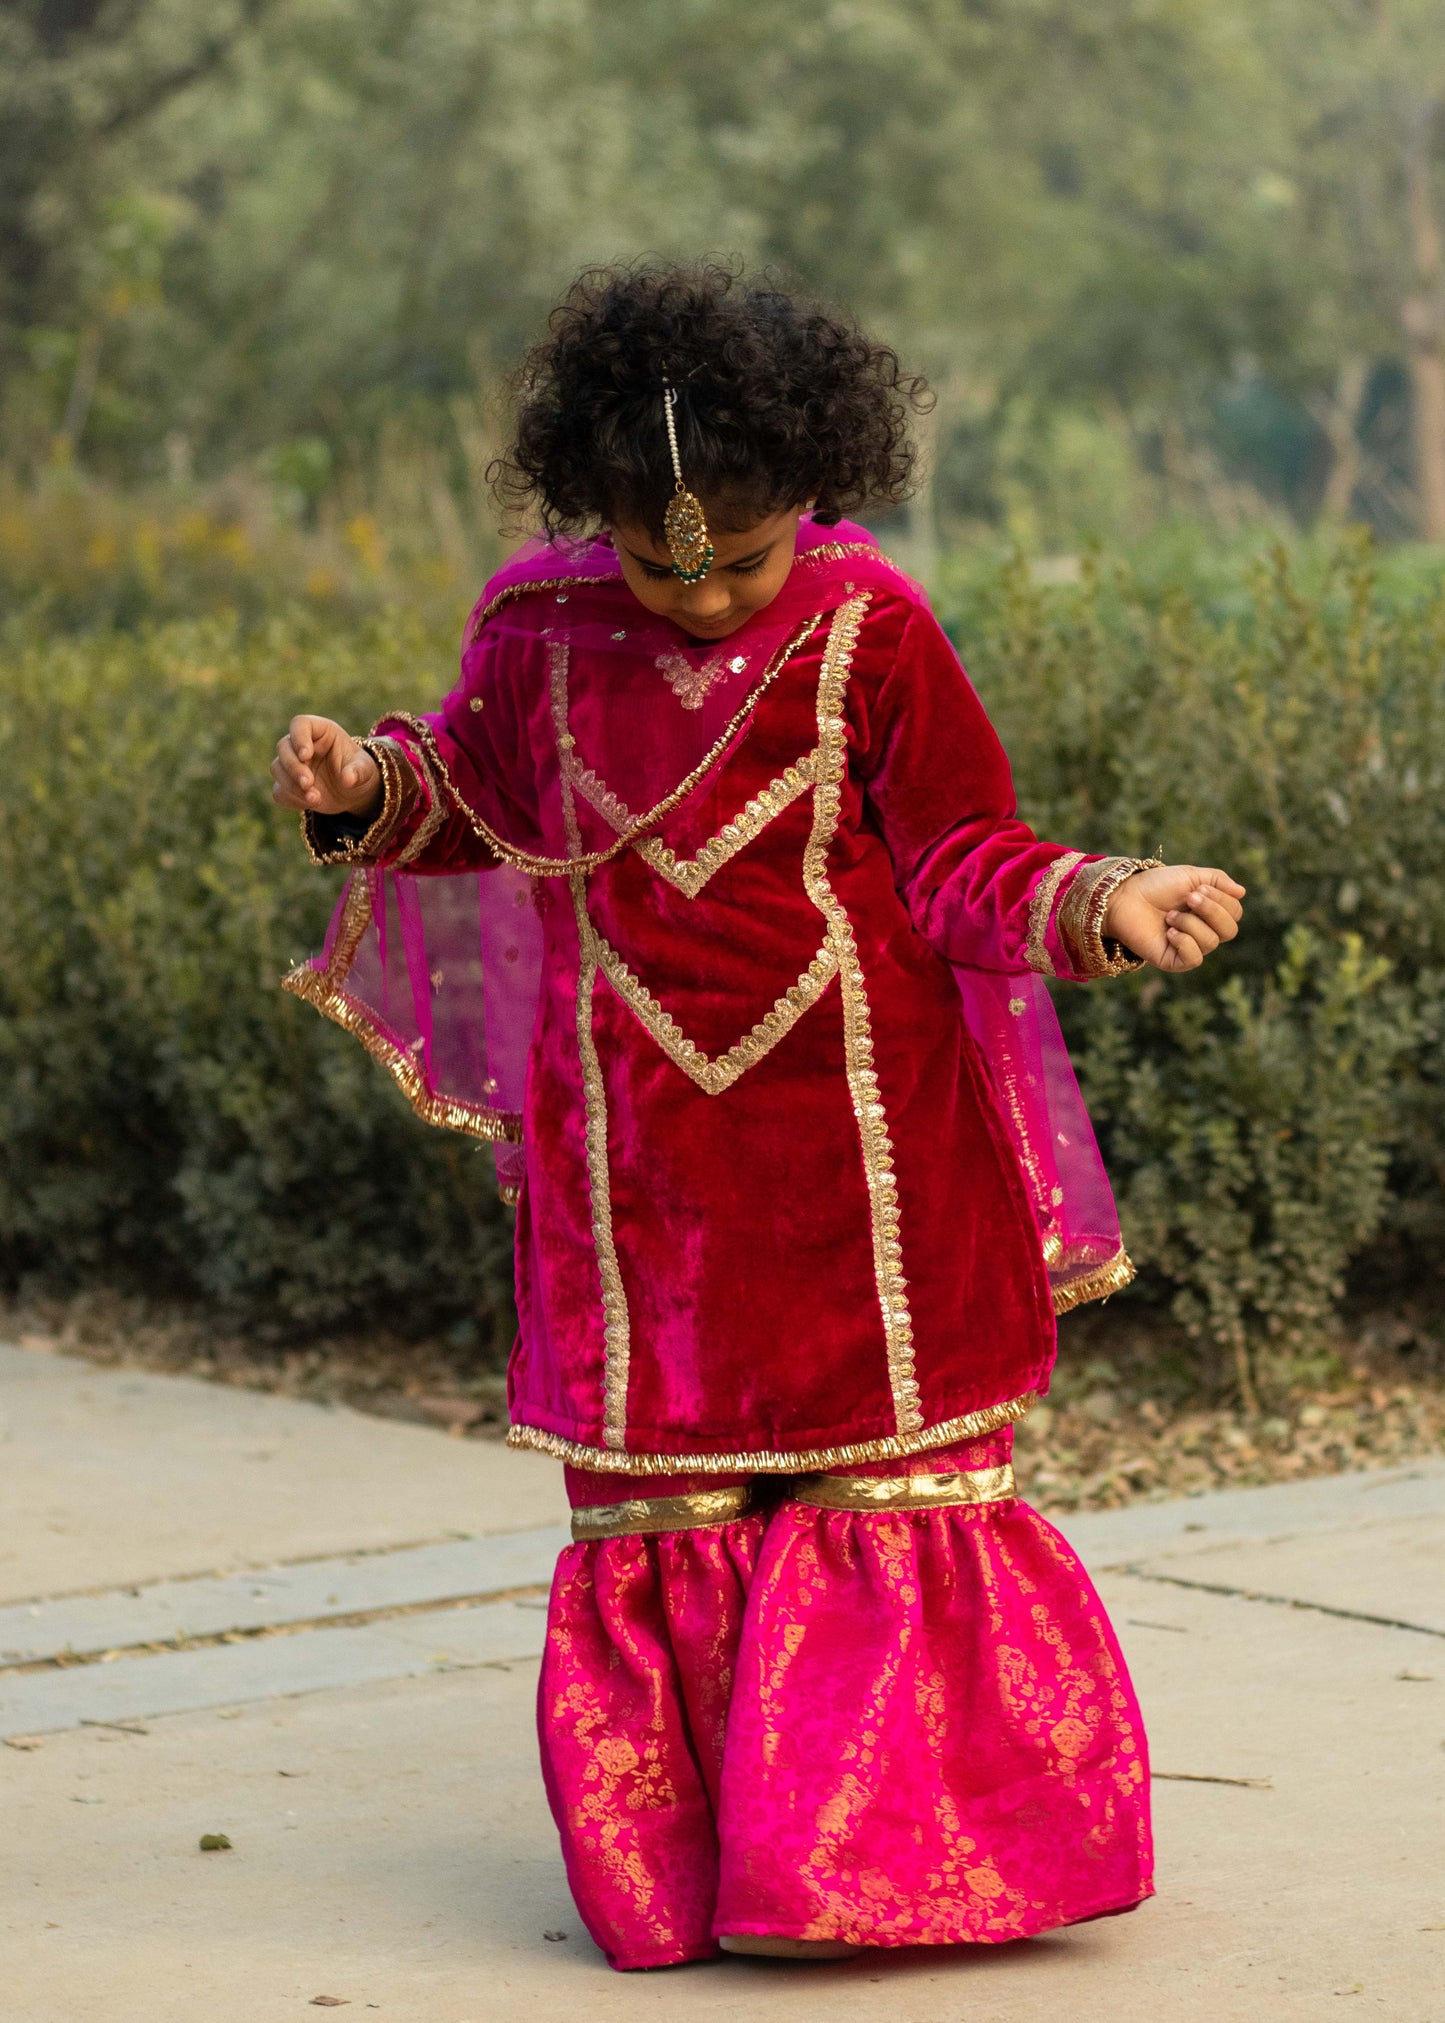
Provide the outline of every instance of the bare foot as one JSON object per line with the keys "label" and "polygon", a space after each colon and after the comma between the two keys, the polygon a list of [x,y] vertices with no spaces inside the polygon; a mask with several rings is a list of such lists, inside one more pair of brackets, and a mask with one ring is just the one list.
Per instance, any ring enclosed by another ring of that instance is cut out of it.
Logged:
{"label": "bare foot", "polygon": [[850,1956],[862,1948],[850,1943],[839,1941],[817,1941],[780,1936],[742,1934],[720,1936],[718,1943],[721,1949],[730,1953],[791,1960],[835,1960]]}

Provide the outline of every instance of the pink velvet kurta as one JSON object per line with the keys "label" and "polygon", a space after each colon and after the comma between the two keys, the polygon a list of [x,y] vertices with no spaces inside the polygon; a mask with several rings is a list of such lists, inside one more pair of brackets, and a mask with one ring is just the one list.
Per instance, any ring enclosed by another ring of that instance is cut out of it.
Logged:
{"label": "pink velvet kurta", "polygon": [[[1063,930],[1070,896],[1112,865],[1037,839],[1017,816],[1007,761],[957,657],[918,593],[901,580],[854,595],[810,629],[721,761],[647,836],[583,875],[533,880],[543,938],[539,1000],[523,1109],[528,1168],[516,1228],[520,1336],[509,1376],[514,1439],[597,1469],[788,1469],[926,1450],[1017,1418],[1046,1383],[1054,1354],[1054,1318],[1041,1234],[998,1097],[969,1034],[951,963],[1001,973],[1090,974],[1078,937]],[[612,785],[570,759],[578,705],[564,683],[490,692],[483,711],[465,659],[462,681],[436,718],[381,720],[416,775],[411,806],[369,850],[413,874],[458,872],[488,861],[487,845],[466,813],[505,792],[531,849],[564,857],[583,817],[630,821]],[[1084,1294],[1113,1290],[1129,1272],[1120,1252]]]}

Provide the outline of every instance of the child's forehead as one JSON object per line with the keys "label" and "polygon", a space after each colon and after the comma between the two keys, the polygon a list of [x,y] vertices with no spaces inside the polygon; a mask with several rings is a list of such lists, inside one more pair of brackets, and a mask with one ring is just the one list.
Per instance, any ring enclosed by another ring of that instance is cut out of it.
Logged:
{"label": "child's forehead", "polygon": [[[754,518],[745,525],[729,524],[720,511],[716,520],[704,496],[703,509],[708,525],[708,537],[714,545],[716,562],[724,564],[747,557],[767,547],[784,532],[795,513],[795,509],[783,509]],[[669,563],[671,558],[664,540],[651,532],[644,524],[619,515],[613,518],[611,528],[615,541],[647,560]]]}

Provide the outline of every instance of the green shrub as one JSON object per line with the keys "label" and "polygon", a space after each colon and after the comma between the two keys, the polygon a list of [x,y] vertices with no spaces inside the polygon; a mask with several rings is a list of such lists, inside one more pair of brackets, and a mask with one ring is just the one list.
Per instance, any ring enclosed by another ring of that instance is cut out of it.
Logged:
{"label": "green shrub", "polygon": [[171,625],[145,638],[111,634],[13,644],[6,655],[0,721],[6,756],[0,802],[0,1262],[11,1281],[33,1274],[63,1288],[99,1281],[209,1296],[230,1316],[305,1331],[384,1317],[427,1327],[484,1307],[505,1327],[509,1245],[485,1150],[422,1126],[358,1047],[277,989],[278,975],[317,946],[339,881],[310,867],[294,829],[270,804],[266,767],[275,738],[299,699],[362,723],[389,697],[421,702],[445,684],[449,654],[394,616],[341,632],[301,613],[243,634],[233,620]]}
{"label": "green shrub", "polygon": [[1043,832],[1083,847],[1223,865],[1249,886],[1246,934],[1196,975],[1167,981],[1154,973],[1087,990],[1061,989],[1058,1002],[1123,1209],[1127,1239],[1182,1321],[1222,1353],[1247,1395],[1258,1351],[1288,1356],[1318,1342],[1351,1260],[1385,1227],[1410,1243],[1418,1269],[1438,1255],[1445,1232],[1440,1036],[1445,1015],[1445,742],[1445,599],[1414,576],[1386,589],[1368,549],[1352,542],[1331,556],[1306,558],[1307,592],[1282,552],[1251,565],[1228,595],[1212,582],[1207,606],[1180,586],[1148,591],[1124,568],[1088,565],[1077,588],[1042,590],[1017,562],[955,600],[950,617],[1013,759],[1025,811]]}
{"label": "green shrub", "polygon": [[[1358,544],[1335,553],[1162,574],[1090,563],[1076,587],[1039,588],[1023,564],[963,569],[943,607],[1013,757],[1025,810],[1043,832],[1078,846],[1225,864],[1250,886],[1247,934],[1197,975],[1059,990],[1059,1003],[1146,1282],[1197,1336],[1205,1365],[1243,1390],[1320,1345],[1350,1264],[1384,1240],[1422,1272],[1445,1250],[1445,883],[1444,599],[1416,561],[1389,574]],[[454,641],[395,614],[344,617],[301,606],[244,625],[225,618],[48,639],[17,633],[6,651],[0,717],[8,761],[0,780],[0,1270],[61,1283],[156,1284],[217,1299],[235,1316],[303,1331],[377,1316],[431,1326],[483,1308],[506,1328],[507,1239],[484,1152],[420,1125],[355,1044],[275,989],[279,973],[318,943],[337,880],[314,871],[269,803],[265,770],[277,731],[299,700],[359,723],[385,703],[424,703],[450,683]]]}

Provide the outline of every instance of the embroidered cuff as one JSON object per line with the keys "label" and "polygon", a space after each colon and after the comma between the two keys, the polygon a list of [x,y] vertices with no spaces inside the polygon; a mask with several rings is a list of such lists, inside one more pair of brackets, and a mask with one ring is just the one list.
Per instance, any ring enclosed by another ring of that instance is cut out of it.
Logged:
{"label": "embroidered cuff", "polygon": [[383,793],[382,807],[369,824],[352,815],[325,816],[306,811],[302,817],[303,836],[313,863],[322,866],[372,864],[378,862],[412,808],[422,787],[407,755],[393,738],[369,737],[359,741],[377,765],[381,777]]}
{"label": "embroidered cuff", "polygon": [[1058,909],[1057,933],[1073,975],[1083,981],[1131,973],[1147,965],[1115,938],[1103,935],[1102,927],[1112,895],[1137,871],[1156,867],[1159,861],[1111,857],[1086,865],[1074,878]]}
{"label": "embroidered cuff", "polygon": [[1039,974],[1052,977],[1058,974],[1047,945],[1049,930],[1061,884],[1083,864],[1084,852],[1073,851],[1062,854],[1048,866],[1040,878],[1030,902],[1026,955],[1029,967]]}

